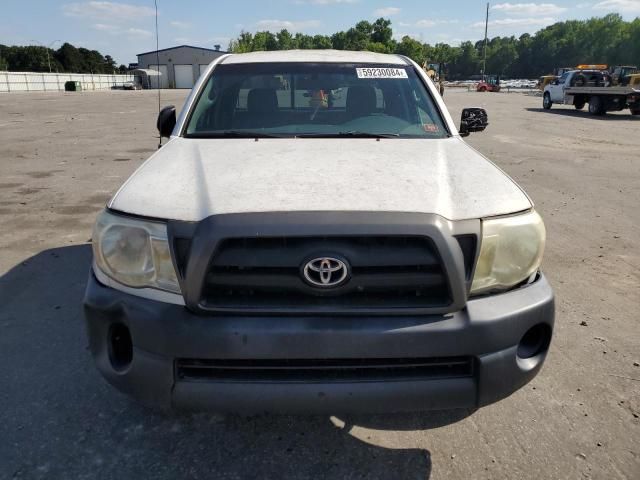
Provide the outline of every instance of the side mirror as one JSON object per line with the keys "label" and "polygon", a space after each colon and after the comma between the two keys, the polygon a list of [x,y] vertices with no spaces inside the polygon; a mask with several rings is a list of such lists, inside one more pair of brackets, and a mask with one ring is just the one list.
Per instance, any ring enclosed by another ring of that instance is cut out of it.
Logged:
{"label": "side mirror", "polygon": [[157,128],[159,132],[161,137],[170,137],[176,124],[176,113],[175,106],[171,105],[163,108],[160,112],[158,116],[157,123]]}
{"label": "side mirror", "polygon": [[461,121],[459,131],[460,136],[468,136],[470,133],[483,131],[489,125],[487,113],[483,108],[471,107],[473,108],[466,108],[462,110]]}

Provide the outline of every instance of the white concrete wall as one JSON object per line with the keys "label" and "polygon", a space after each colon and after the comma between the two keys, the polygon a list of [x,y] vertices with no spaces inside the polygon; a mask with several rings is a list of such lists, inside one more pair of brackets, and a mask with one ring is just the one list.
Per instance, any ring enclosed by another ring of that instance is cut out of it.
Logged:
{"label": "white concrete wall", "polygon": [[64,85],[66,81],[80,81],[82,85],[82,90],[96,90],[109,89],[115,86],[121,86],[126,82],[133,82],[133,75],[88,74],[47,73],[25,72],[10,72],[0,71],[0,92],[54,91],[64,91]]}

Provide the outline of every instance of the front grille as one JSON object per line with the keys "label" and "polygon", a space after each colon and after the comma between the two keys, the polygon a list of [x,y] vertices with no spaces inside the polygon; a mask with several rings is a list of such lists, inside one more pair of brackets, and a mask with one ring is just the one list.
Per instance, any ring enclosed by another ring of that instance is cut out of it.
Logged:
{"label": "front grille", "polygon": [[[359,237],[289,237],[237,238],[224,240],[215,251],[205,278],[200,305],[205,309],[234,309],[254,311],[285,310],[316,312],[323,311],[336,311],[343,312],[382,309],[407,309],[444,307],[452,303],[447,276],[435,246],[429,238],[416,236],[363,236]],[[323,256],[335,256],[346,260],[351,269],[349,281],[340,286],[329,289],[314,287],[303,280],[301,268],[309,259]]]}
{"label": "front grille", "polygon": [[473,375],[473,361],[471,357],[448,357],[442,358],[344,359],[294,359],[272,360],[228,360],[178,359],[175,364],[177,380],[186,381],[268,382],[302,382],[306,383],[321,382],[386,381],[417,379],[421,380],[469,377]]}

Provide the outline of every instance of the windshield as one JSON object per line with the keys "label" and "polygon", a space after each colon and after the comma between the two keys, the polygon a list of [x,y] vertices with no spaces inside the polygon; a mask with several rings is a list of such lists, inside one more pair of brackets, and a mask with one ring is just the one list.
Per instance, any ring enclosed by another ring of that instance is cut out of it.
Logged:
{"label": "windshield", "polygon": [[298,63],[249,63],[217,66],[193,106],[184,136],[201,138],[270,136],[277,137],[328,137],[347,136],[356,137],[441,138],[448,136],[444,123],[428,91],[412,67],[395,65]]}

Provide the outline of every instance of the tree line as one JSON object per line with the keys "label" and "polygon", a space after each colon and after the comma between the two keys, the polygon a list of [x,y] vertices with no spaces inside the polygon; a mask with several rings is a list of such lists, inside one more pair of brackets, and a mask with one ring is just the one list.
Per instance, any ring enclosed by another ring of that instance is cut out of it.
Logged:
{"label": "tree line", "polygon": [[109,55],[102,55],[99,51],[75,47],[69,43],[65,43],[56,50],[41,46],[8,46],[0,44],[0,70],[17,71],[42,72],[81,73],[125,73],[127,69],[123,64],[118,67],[114,59]]}
{"label": "tree line", "polygon": [[[617,13],[585,20],[572,20],[556,23],[538,31],[533,35],[526,33],[517,38],[513,36],[491,38],[487,43],[486,73],[515,78],[534,78],[551,72],[557,67],[569,67],[584,63],[603,63],[611,65],[640,65],[640,18],[627,22]],[[230,42],[229,50],[238,53],[266,50],[309,49],[365,50],[406,55],[419,63],[445,63],[448,79],[464,79],[481,73],[484,53],[484,41],[465,41],[456,47],[445,43],[427,44],[405,35],[398,41],[394,39],[391,21],[380,17],[374,22],[360,21],[352,28],[329,35],[292,34],[286,28],[278,32],[260,31],[255,33],[243,32]],[[125,65],[116,66],[115,60],[110,55],[65,43],[56,50],[40,46],[0,46],[0,70],[48,72],[50,64],[52,72],[85,73],[125,73]]]}
{"label": "tree line", "polygon": [[[538,31],[533,35],[526,33],[517,38],[513,36],[492,38],[487,42],[486,55],[486,73],[515,78],[534,78],[551,72],[557,67],[569,67],[586,63],[617,65],[627,64],[640,65],[640,18],[627,22],[619,14],[610,14],[603,17],[559,22]],[[278,32],[260,31],[254,34],[244,31],[230,43],[229,50],[238,53],[254,51],[295,49],[312,49],[365,50],[384,53],[395,53],[407,56],[419,63],[446,63],[447,79],[464,79],[481,73],[484,54],[484,41],[464,41],[458,46],[452,46],[445,43],[427,44],[405,35],[400,41],[395,40],[390,20],[380,18],[374,22],[360,21],[352,28],[329,35],[310,35],[299,33],[292,35],[286,28]]]}

